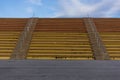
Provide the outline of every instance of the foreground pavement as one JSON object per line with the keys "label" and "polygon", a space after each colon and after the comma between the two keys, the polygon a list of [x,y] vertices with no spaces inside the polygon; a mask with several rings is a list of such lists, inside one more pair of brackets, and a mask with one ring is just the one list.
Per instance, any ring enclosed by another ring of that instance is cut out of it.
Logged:
{"label": "foreground pavement", "polygon": [[13,60],[7,61],[3,60],[1,61],[0,62],[0,80],[120,80],[120,61],[65,61],[55,60],[51,61],[43,60]]}

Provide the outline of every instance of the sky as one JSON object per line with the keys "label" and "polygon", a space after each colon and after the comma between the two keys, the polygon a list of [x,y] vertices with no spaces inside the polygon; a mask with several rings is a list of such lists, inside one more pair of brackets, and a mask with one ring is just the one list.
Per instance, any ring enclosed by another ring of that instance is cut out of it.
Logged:
{"label": "sky", "polygon": [[0,0],[0,17],[11,17],[24,18],[22,17],[28,18],[34,16],[34,17],[47,18],[75,18],[88,17],[113,17],[120,18],[120,0]]}

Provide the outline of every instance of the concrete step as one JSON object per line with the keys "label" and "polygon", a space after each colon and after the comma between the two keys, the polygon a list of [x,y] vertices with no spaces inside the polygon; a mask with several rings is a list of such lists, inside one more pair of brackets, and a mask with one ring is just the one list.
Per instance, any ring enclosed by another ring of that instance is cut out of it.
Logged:
{"label": "concrete step", "polygon": [[55,58],[57,57],[27,57],[28,60],[93,60],[93,58],[91,57],[86,57],[88,58],[82,57],[64,57],[66,58],[62,57],[57,58],[59,57]]}

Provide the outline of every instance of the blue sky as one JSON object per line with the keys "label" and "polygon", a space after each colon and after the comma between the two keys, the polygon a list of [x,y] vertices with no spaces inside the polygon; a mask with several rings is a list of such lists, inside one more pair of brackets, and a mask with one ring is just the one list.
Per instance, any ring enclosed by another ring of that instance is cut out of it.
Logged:
{"label": "blue sky", "polygon": [[70,17],[78,17],[76,18],[83,17],[87,17],[88,15],[92,17],[118,17],[119,19],[120,15],[120,0],[0,0],[0,17],[31,17],[34,13],[36,17],[45,18],[50,18],[67,17],[68,19],[68,17],[72,18]]}

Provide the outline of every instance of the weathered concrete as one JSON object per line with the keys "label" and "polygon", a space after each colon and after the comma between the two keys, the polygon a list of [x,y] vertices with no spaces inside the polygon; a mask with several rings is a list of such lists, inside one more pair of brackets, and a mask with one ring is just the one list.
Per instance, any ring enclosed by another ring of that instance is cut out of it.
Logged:
{"label": "weathered concrete", "polygon": [[9,61],[0,61],[0,80],[120,80],[120,61],[59,61],[61,60],[55,61],[45,61],[35,60],[17,61],[11,60]]}

